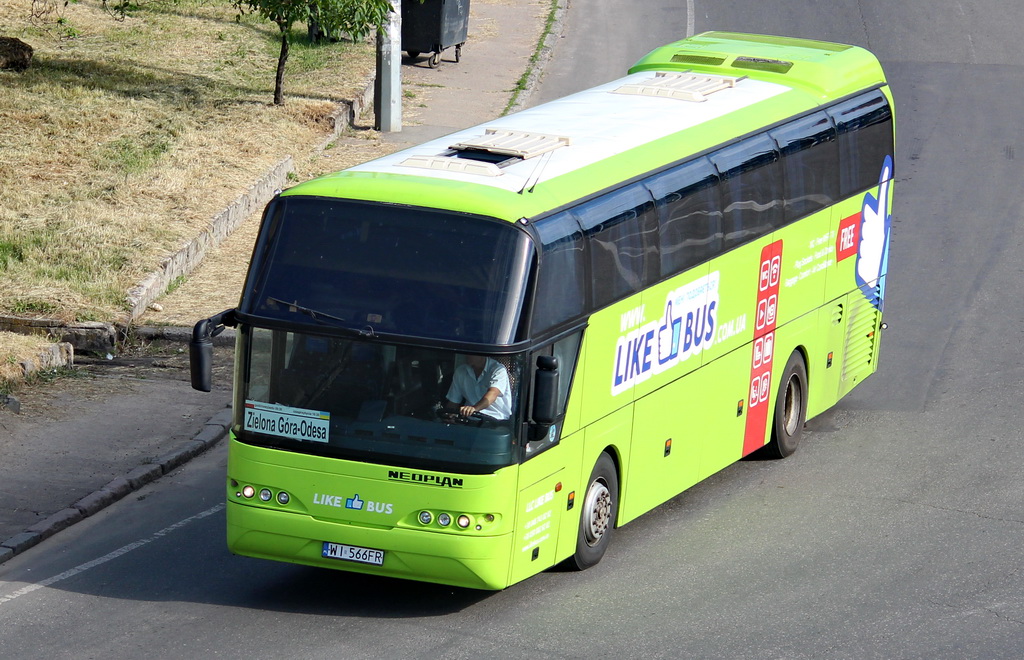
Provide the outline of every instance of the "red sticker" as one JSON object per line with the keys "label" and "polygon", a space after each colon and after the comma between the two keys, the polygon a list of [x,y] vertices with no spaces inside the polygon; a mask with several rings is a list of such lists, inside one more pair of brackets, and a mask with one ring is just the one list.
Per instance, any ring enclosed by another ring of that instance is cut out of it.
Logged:
{"label": "red sticker", "polygon": [[861,214],[857,213],[842,220],[840,224],[836,240],[836,262],[841,261],[857,254],[861,222]]}
{"label": "red sticker", "polygon": [[781,276],[782,241],[777,241],[762,250],[758,281],[758,290],[753,347],[751,363],[750,388],[748,394],[748,408],[744,440],[743,456],[763,446],[769,415],[770,386],[774,351],[774,333],[776,326],[778,300]]}

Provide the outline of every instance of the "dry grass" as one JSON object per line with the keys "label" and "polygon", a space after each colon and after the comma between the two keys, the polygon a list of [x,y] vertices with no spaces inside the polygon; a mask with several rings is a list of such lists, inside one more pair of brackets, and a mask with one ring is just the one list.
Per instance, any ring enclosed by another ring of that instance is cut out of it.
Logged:
{"label": "dry grass", "polygon": [[4,332],[0,331],[0,391],[10,388],[12,384],[21,380],[23,376],[23,368],[19,365],[22,361],[39,355],[44,347],[48,346],[50,342],[37,336],[28,336]]}
{"label": "dry grass", "polygon": [[[219,246],[210,251],[201,266],[191,273],[180,286],[159,300],[159,311],[149,309],[138,322],[145,325],[159,325],[192,326],[196,321],[237,305],[248,267],[249,260],[259,226],[257,214],[243,223]],[[395,147],[378,139],[378,134],[368,129],[357,135],[350,132],[322,153],[309,155],[295,163],[302,179],[311,178],[346,168],[385,155]]]}
{"label": "dry grass", "polygon": [[[293,43],[285,79],[286,106],[272,106],[273,81],[280,40],[276,26],[248,16],[238,20],[228,0],[143,0],[120,22],[104,11],[100,0],[88,0],[63,6],[42,21],[30,19],[31,0],[0,0],[0,35],[19,37],[34,47],[33,65],[26,73],[0,72],[0,226],[0,314],[113,323],[125,309],[125,293],[170,254],[205,227],[208,221],[285,154],[294,154],[303,177],[309,154],[329,130],[327,119],[338,103],[361,91],[374,66],[372,44],[342,43],[311,47],[299,37]],[[21,378],[20,361],[37,355],[48,340],[0,332],[0,383]]]}
{"label": "dry grass", "polygon": [[[34,66],[22,75],[0,71],[0,255],[0,313],[112,322],[124,313],[126,293],[165,257],[199,232],[211,218],[286,154],[294,156],[299,181],[382,156],[395,148],[370,130],[349,131],[321,154],[314,149],[327,134],[327,118],[337,104],[361,92],[374,67],[373,45],[344,43],[312,48],[300,37],[293,42],[285,82],[286,106],[271,106],[279,36],[276,26],[247,16],[237,23],[230,0],[136,0],[136,9],[121,22],[104,13],[100,0],[55,3],[66,24],[32,24],[27,13],[33,0],[0,0],[0,35],[20,37],[35,48]],[[161,299],[162,311],[149,311],[140,322],[191,326],[196,320],[236,305],[257,228],[258,215],[245,223],[175,290]],[[415,125],[436,84],[429,72],[412,68],[405,83],[403,123]],[[0,332],[0,382],[20,360],[37,355],[48,341]],[[486,40],[498,26],[479,20],[471,37]],[[512,0],[478,0],[477,5],[516,3]]]}
{"label": "dry grass", "polygon": [[[0,0],[0,34],[19,37],[36,49],[32,67],[25,73],[0,72],[0,189],[5,192],[0,217],[0,313],[77,320],[114,321],[123,312],[125,292],[169,254],[204,227],[214,215],[285,154],[306,154],[323,138],[332,107],[361,89],[374,66],[372,45],[344,43],[314,48],[295,40],[285,77],[286,106],[270,105],[279,39],[276,26],[247,17],[235,22],[235,11],[226,0],[151,0],[119,22],[104,12],[99,0],[88,0],[62,8],[65,24],[44,29],[28,20],[29,1]],[[58,40],[56,30],[77,32],[75,39]]]}

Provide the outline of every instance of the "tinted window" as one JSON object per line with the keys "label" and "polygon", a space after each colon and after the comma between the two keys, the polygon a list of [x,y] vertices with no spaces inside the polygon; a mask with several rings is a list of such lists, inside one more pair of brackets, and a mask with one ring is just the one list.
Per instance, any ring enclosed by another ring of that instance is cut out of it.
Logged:
{"label": "tinted window", "polygon": [[[376,338],[335,337],[247,326],[240,331],[238,374],[240,389],[236,403],[233,430],[241,442],[300,453],[398,465],[483,473],[515,462],[520,456],[518,431],[522,417],[524,355],[486,357],[483,368],[488,375],[487,383],[505,388],[503,406],[490,405],[491,414],[466,425],[439,412],[438,403],[466,401],[465,383],[475,378],[465,355],[448,350],[385,343]],[[293,416],[305,410],[301,423]],[[286,423],[289,415],[296,423]]]}
{"label": "tinted window", "polygon": [[711,163],[706,158],[687,163],[652,177],[646,183],[656,201],[660,219],[660,276],[667,277],[710,259],[721,251],[723,234],[721,224],[722,216],[717,187],[718,177]]}
{"label": "tinted window", "polygon": [[785,202],[785,217],[787,222],[791,222],[829,206],[838,200],[839,190],[838,164],[839,160],[835,128],[827,115],[823,112],[797,120],[771,132],[779,147],[784,178]]}
{"label": "tinted window", "polygon": [[585,298],[585,271],[583,235],[574,216],[567,211],[539,221],[535,226],[542,243],[542,251],[539,266],[539,275],[533,314],[533,334],[537,333],[583,313]]}
{"label": "tinted window", "polygon": [[887,99],[880,91],[874,91],[836,105],[829,110],[838,128],[841,167],[840,172],[840,192],[843,198],[877,185],[885,158],[893,154],[892,112]]}
{"label": "tinted window", "polygon": [[289,322],[484,343],[510,343],[516,339],[533,245],[527,234],[510,223],[462,214],[418,208],[337,199],[284,196],[274,203],[263,226],[240,308],[246,313]]}
{"label": "tinted window", "polygon": [[783,224],[783,201],[782,178],[774,143],[767,135],[758,135],[720,150],[711,156],[722,177],[723,226],[725,237],[725,248],[728,249],[767,234]]}
{"label": "tinted window", "polygon": [[640,185],[634,185],[602,196],[574,209],[587,238],[590,257],[593,302],[596,309],[637,291],[649,281],[648,268],[656,273],[657,219],[653,202],[647,190]]}

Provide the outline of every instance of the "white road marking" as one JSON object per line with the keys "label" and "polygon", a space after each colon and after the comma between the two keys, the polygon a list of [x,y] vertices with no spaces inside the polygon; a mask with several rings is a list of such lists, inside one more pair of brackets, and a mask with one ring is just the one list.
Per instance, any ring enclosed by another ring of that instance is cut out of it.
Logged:
{"label": "white road marking", "polygon": [[221,503],[209,509],[189,517],[158,531],[146,538],[125,545],[101,557],[82,564],[74,568],[36,583],[27,585],[9,594],[0,597],[0,606],[15,599],[69,578],[106,563],[160,538],[184,526],[214,514],[224,509],[225,504]]}

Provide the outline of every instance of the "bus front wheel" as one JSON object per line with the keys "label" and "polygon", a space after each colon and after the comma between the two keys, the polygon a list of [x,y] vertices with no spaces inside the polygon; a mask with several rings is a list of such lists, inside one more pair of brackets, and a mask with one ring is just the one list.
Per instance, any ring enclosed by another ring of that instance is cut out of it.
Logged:
{"label": "bus front wheel", "polygon": [[801,352],[794,352],[787,363],[776,398],[771,440],[764,448],[765,455],[770,458],[784,458],[795,452],[798,446],[806,418],[807,400],[807,372]]}
{"label": "bus front wheel", "polygon": [[582,506],[580,518],[576,551],[569,561],[569,566],[578,570],[584,570],[599,563],[610,543],[617,514],[618,502],[618,480],[614,460],[606,453],[602,453],[592,472]]}

